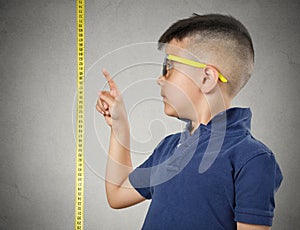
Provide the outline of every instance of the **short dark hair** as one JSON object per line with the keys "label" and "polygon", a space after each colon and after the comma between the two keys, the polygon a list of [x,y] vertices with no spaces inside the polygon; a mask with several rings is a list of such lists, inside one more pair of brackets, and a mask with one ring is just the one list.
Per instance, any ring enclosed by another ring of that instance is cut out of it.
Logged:
{"label": "short dark hair", "polygon": [[[242,61],[238,65],[249,65],[249,67],[245,68],[239,72],[235,69],[236,73],[227,70],[228,74],[241,75],[236,78],[231,80],[231,90],[233,95],[236,95],[240,89],[244,86],[252,74],[254,59],[254,51],[251,37],[245,26],[239,21],[232,16],[219,14],[213,14],[199,15],[194,13],[191,17],[177,21],[168,28],[161,36],[158,41],[158,49],[162,49],[164,45],[174,39],[181,42],[185,38],[195,38],[192,42],[197,43],[197,36],[201,36],[201,39],[211,40],[217,38],[223,40],[225,42],[232,41],[232,47],[228,47],[227,50],[233,49],[236,50],[232,54],[236,60],[244,60],[244,64]],[[200,39],[198,39],[198,43],[200,43]],[[214,44],[218,46],[218,43]]]}

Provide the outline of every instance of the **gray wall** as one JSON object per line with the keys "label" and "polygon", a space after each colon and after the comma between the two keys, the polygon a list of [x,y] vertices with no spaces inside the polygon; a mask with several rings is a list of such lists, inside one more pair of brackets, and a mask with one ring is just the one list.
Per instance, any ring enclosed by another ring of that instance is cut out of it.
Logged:
{"label": "gray wall", "polygon": [[[193,12],[202,13],[216,12],[230,14],[241,20],[249,30],[253,38],[256,52],[256,70],[251,80],[234,102],[234,105],[251,107],[254,115],[252,127],[254,136],[258,137],[273,150],[280,164],[285,177],[277,196],[274,230],[293,230],[300,229],[299,181],[300,177],[299,160],[299,77],[300,67],[299,44],[300,40],[299,25],[300,5],[298,0],[283,1],[277,0],[254,1],[244,0],[211,0],[169,1],[165,0],[139,1],[104,1],[88,0],[86,6],[86,138],[85,217],[85,229],[138,229],[142,224],[149,202],[128,209],[115,211],[109,208],[106,202],[103,177],[104,173],[109,131],[102,118],[93,110],[98,91],[106,85],[101,74],[101,68],[105,66],[114,76],[124,94],[132,128],[132,138],[133,160],[135,165],[144,160],[163,136],[181,129],[182,125],[175,120],[164,116],[155,79],[160,73],[161,54],[156,51],[154,44],[144,42],[155,42],[163,31],[172,23],[178,19],[190,16]],[[74,208],[75,160],[74,120],[74,100],[76,84],[76,59],[75,0],[25,0],[0,0],[0,61],[1,77],[0,84],[1,132],[0,143],[1,147],[0,174],[0,229],[73,229]]]}

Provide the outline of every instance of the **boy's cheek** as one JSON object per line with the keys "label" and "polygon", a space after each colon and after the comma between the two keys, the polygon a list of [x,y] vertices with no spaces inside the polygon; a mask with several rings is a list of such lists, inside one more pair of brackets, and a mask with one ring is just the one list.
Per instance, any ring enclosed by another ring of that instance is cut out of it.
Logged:
{"label": "boy's cheek", "polygon": [[165,109],[165,113],[170,116],[187,115],[187,113],[191,113],[192,111],[193,106],[194,108],[192,101],[187,94],[182,91],[171,91],[165,96],[168,96],[164,99]]}
{"label": "boy's cheek", "polygon": [[175,105],[184,103],[185,105],[189,100],[190,102],[190,97],[189,93],[190,93],[188,88],[183,86],[184,85],[178,86],[175,84],[168,84],[164,89],[164,93],[168,100],[174,102]]}

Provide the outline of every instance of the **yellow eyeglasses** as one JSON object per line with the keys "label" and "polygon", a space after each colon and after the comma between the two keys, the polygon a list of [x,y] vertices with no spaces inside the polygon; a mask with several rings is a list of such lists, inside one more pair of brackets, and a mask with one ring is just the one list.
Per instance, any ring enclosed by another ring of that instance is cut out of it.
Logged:
{"label": "yellow eyeglasses", "polygon": [[[200,68],[204,68],[207,66],[211,66],[215,68],[216,69],[215,67],[211,65],[205,64],[191,60],[173,55],[169,54],[167,55],[166,55],[164,60],[163,65],[162,75],[164,76],[166,75],[168,70],[169,70],[174,67],[169,63],[167,61],[169,60],[184,64],[195,67]],[[225,83],[229,81],[218,71],[218,73],[220,81]]]}

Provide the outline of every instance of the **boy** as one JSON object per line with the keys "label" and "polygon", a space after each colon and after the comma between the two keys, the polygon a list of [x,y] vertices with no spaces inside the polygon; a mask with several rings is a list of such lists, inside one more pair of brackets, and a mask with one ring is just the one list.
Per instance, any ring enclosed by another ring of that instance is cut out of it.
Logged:
{"label": "boy", "polygon": [[195,14],[192,17],[177,21],[159,38],[159,49],[165,49],[166,55],[163,66],[163,74],[157,80],[163,99],[165,114],[187,121],[187,127],[184,132],[171,135],[163,139],[148,159],[133,171],[130,156],[130,133],[124,103],[115,83],[104,68],[103,73],[108,81],[111,90],[100,92],[96,108],[104,117],[111,130],[109,153],[106,176],[106,192],[110,207],[118,209],[134,205],[147,199],[152,200],[142,229],[190,229],[215,230],[219,229],[258,230],[271,229],[274,209],[274,195],[282,182],[282,174],[272,152],[265,145],[250,135],[251,110],[246,108],[230,108],[231,101],[247,82],[253,72],[254,54],[251,38],[246,28],[237,20],[230,16],[214,14],[200,16]]}

